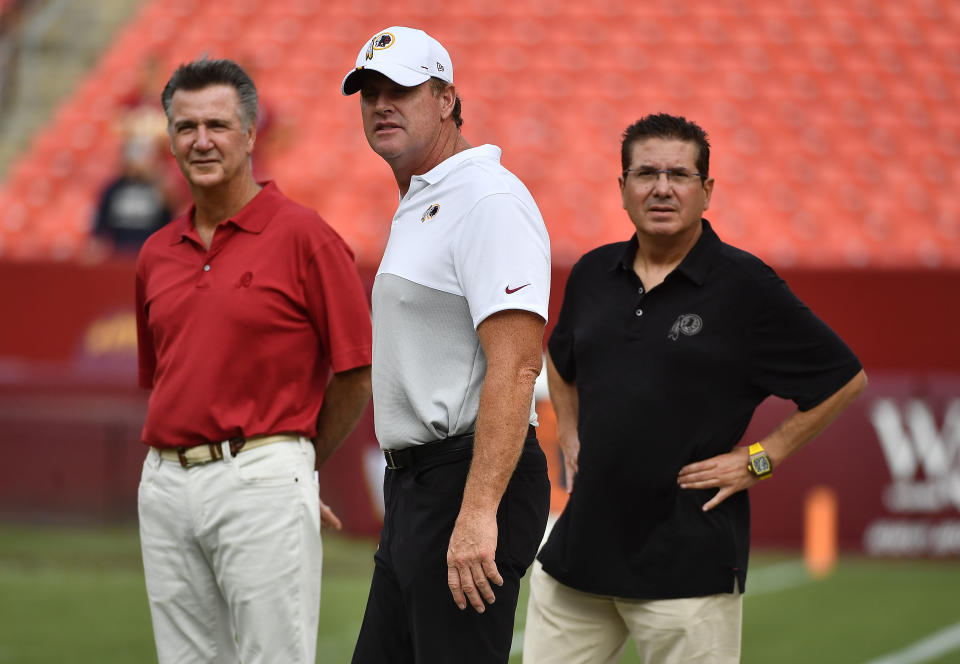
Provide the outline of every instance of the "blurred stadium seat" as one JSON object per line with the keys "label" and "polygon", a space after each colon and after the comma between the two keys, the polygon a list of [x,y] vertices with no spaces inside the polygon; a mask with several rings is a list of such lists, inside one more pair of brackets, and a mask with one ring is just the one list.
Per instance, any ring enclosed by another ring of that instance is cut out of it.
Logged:
{"label": "blurred stadium seat", "polygon": [[360,6],[341,0],[322,5],[306,0],[200,2],[196,0],[149,0],[0,184],[0,256],[17,258],[72,257],[83,247],[96,194],[114,170],[118,144],[115,122],[122,100],[136,90],[144,67],[154,58],[166,73],[180,62],[203,55],[236,58],[253,69],[263,97],[289,134],[282,151],[270,155],[268,174],[287,192],[319,210],[370,263],[378,261],[396,188],[389,171],[364,145],[356,99],[341,99],[337,89],[365,37],[391,23],[411,23],[432,32],[451,49],[464,108],[466,138],[474,144],[495,143],[540,201],[553,238],[555,259],[565,264],[596,244],[624,239],[630,232],[616,193],[620,131],[642,114],[663,111],[683,114],[699,122],[711,134],[718,194],[710,214],[720,234],[741,242],[775,264],[794,266],[960,267],[960,245],[957,159],[960,154],[960,6],[948,0],[884,3],[856,0],[767,3],[757,0],[724,0],[707,5],[679,0],[639,3],[591,1],[565,5],[542,0],[415,0],[400,8],[377,1]]}

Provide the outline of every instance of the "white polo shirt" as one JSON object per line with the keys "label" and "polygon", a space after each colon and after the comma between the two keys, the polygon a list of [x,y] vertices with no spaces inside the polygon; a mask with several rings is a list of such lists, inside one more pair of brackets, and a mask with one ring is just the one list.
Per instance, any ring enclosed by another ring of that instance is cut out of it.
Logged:
{"label": "white polo shirt", "polygon": [[[530,311],[547,320],[550,274],[549,238],[537,205],[523,183],[500,164],[501,149],[492,145],[484,145],[455,154],[425,174],[412,177],[408,192],[400,201],[372,293],[373,337],[372,379],[376,435],[383,449],[398,449],[474,432],[486,362],[475,328],[485,319],[498,311],[513,309]],[[530,424],[536,424],[536,415],[531,402]]]}

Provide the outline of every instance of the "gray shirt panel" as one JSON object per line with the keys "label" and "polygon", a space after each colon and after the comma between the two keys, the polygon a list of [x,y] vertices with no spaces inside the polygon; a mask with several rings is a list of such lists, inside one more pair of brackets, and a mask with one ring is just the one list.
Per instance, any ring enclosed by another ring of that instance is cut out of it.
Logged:
{"label": "gray shirt panel", "polygon": [[384,273],[376,277],[372,294],[372,302],[374,310],[372,379],[374,392],[377,396],[374,410],[376,434],[381,446],[386,449],[397,449],[473,432],[479,407],[480,390],[485,375],[486,360],[473,324],[466,298],[424,286],[392,274]]}

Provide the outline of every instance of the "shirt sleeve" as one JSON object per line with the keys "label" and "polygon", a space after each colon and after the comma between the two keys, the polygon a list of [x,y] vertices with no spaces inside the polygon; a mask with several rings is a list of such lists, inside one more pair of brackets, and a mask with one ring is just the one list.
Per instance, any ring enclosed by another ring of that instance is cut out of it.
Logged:
{"label": "shirt sleeve", "polygon": [[801,411],[809,410],[831,396],[863,368],[856,356],[837,334],[796,297],[782,279],[771,270],[762,279],[761,288],[763,293],[753,329],[752,344],[753,364],[751,374],[752,383],[761,391],[794,401]]}
{"label": "shirt sleeve", "polygon": [[306,300],[310,315],[315,324],[323,347],[329,355],[332,370],[336,373],[371,364],[372,332],[368,300],[357,270],[351,250],[339,236],[334,236],[317,250],[308,266],[305,281]]}
{"label": "shirt sleeve", "polygon": [[579,263],[574,265],[569,274],[557,322],[549,338],[547,347],[551,358],[561,378],[570,383],[575,382],[577,372],[574,349],[574,325],[577,318],[576,309],[576,287]]}
{"label": "shirt sleeve", "polygon": [[550,254],[549,239],[541,216],[537,208],[532,209],[512,193],[493,194],[480,200],[468,216],[454,247],[454,262],[458,280],[468,303],[475,328],[491,314],[505,310],[524,310],[532,312],[547,320],[550,283]]}
{"label": "shirt sleeve", "polygon": [[149,322],[146,307],[146,280],[141,264],[138,264],[135,281],[135,306],[137,333],[138,371],[138,382],[141,387],[148,389],[153,388],[153,381],[156,368],[156,357],[153,336],[149,326]]}

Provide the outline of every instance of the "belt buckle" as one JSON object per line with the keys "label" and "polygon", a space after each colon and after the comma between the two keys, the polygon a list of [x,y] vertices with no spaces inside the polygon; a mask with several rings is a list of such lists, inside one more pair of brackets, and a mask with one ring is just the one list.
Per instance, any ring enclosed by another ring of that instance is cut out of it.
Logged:
{"label": "belt buckle", "polygon": [[[205,459],[198,459],[192,460],[187,458],[186,454],[188,449],[194,448],[180,447],[176,448],[177,456],[180,464],[183,468],[187,468],[198,465],[202,465],[214,461],[223,459],[223,454],[218,444],[209,442],[206,446],[209,451],[209,458]],[[232,443],[233,442],[231,439],[231,451],[234,455]],[[241,441],[240,447],[244,446]]]}
{"label": "belt buckle", "polygon": [[403,468],[396,461],[394,458],[393,451],[388,449],[383,449],[384,455],[387,462],[387,469],[395,470]]}

